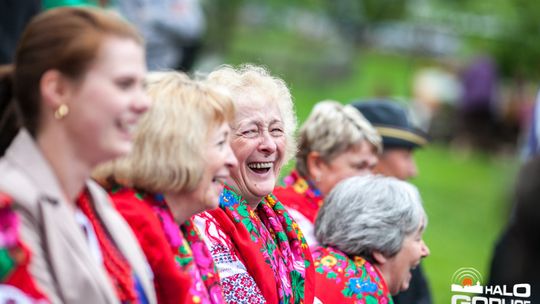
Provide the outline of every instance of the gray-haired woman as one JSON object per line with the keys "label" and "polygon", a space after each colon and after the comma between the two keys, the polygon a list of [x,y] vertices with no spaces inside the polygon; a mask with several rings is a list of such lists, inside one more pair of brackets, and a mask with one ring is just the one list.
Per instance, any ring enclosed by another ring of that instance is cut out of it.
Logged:
{"label": "gray-haired woman", "polygon": [[315,225],[315,234],[320,245],[313,250],[316,272],[316,286],[315,295],[324,303],[355,303],[362,298],[368,303],[393,303],[391,295],[408,288],[411,275],[410,270],[417,266],[421,259],[429,255],[429,250],[421,237],[427,224],[427,218],[417,189],[412,185],[394,178],[378,176],[351,177],[339,183],[332,191],[319,212]]}
{"label": "gray-haired woman", "polygon": [[285,187],[279,187],[274,190],[274,195],[286,206],[287,210],[299,225],[309,246],[316,245],[314,233],[314,221],[325,196],[330,192],[337,183],[349,177],[370,174],[378,160],[378,153],[382,152],[381,137],[368,121],[353,107],[349,105],[343,105],[333,100],[326,100],[317,103],[306,121],[299,130],[299,149],[296,155],[296,168],[284,180]]}

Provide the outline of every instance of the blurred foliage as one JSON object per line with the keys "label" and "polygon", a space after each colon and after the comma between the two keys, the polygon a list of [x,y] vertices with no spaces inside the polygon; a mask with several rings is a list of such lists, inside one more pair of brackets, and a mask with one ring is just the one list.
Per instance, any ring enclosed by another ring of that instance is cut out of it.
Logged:
{"label": "blurred foliage", "polygon": [[512,77],[531,77],[536,79],[540,77],[540,34],[540,2],[532,0],[516,0],[512,1],[502,0],[483,1],[477,0],[457,0],[455,1],[441,1],[446,3],[446,9],[458,12],[463,11],[479,14],[486,14],[494,17],[503,25],[497,39],[489,40],[476,39],[473,43],[472,48],[483,49],[492,53],[495,57],[499,65],[500,71],[503,76]]}
{"label": "blurred foliage", "polygon": [[[205,0],[210,30],[208,40],[209,48],[214,51],[226,50],[236,27],[239,15],[238,11],[244,5],[263,5],[278,11],[290,7],[298,7],[308,10],[322,12],[332,19],[346,39],[365,45],[370,30],[379,24],[390,21],[419,22],[425,22],[425,20],[414,20],[416,11],[429,8],[439,15],[429,20],[433,27],[442,27],[454,32],[469,44],[464,49],[490,53],[496,58],[502,75],[508,77],[531,77],[536,79],[540,77],[540,12],[540,1],[530,0],[493,0],[489,1],[477,0],[329,0],[300,0],[293,2],[283,0],[255,1],[233,0]],[[468,18],[474,20],[490,19],[489,22],[478,22],[467,33],[467,27],[472,27],[465,22]],[[491,26],[495,37],[480,37],[476,31],[489,31]],[[442,14],[446,19],[439,19]]]}
{"label": "blurred foliage", "polygon": [[503,74],[515,77],[533,77],[537,78],[540,74],[540,12],[540,2],[536,1],[514,0],[514,5],[515,15],[518,16],[514,29],[505,36],[503,40],[497,42],[493,49]]}
{"label": "blurred foliage", "polygon": [[361,1],[347,0],[326,0],[326,7],[329,14],[340,27],[344,34],[350,36],[356,41],[361,42],[366,38],[365,34],[369,29],[369,27],[379,22],[402,19],[405,15],[406,0],[365,0]]}
{"label": "blurred foliage", "polygon": [[205,43],[206,48],[217,53],[224,53],[228,51],[229,42],[233,40],[234,31],[238,20],[238,12],[240,7],[243,3],[243,0],[202,0],[204,9],[206,14],[207,26],[208,28]]}

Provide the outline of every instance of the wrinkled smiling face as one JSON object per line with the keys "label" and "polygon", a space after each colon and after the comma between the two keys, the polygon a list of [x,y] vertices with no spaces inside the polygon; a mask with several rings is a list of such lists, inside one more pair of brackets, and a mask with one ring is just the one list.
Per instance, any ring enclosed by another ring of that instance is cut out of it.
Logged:
{"label": "wrinkled smiling face", "polygon": [[387,282],[387,285],[391,294],[397,294],[399,291],[408,290],[410,282],[412,276],[411,271],[419,265],[422,258],[429,256],[429,249],[422,238],[424,227],[423,220],[417,231],[406,237],[403,242],[401,250],[396,255],[389,259],[390,268],[393,275],[391,281]]}
{"label": "wrinkled smiling face", "polygon": [[323,163],[320,168],[320,175],[318,179],[317,185],[320,191],[326,196],[333,189],[336,184],[345,179],[353,176],[357,176],[371,174],[373,169],[378,161],[376,148],[367,141],[363,140],[337,156],[327,163]]}
{"label": "wrinkled smiling face", "polygon": [[[283,164],[286,146],[286,139],[283,121],[277,103],[263,100],[261,94],[249,94],[250,99],[260,99],[252,103],[247,100],[247,96],[237,104],[237,110],[232,130],[231,146],[238,161],[238,165],[231,171],[232,185],[236,187],[242,196],[251,204],[256,204],[265,196],[271,193],[274,188]],[[266,106],[254,106],[262,104]]]}

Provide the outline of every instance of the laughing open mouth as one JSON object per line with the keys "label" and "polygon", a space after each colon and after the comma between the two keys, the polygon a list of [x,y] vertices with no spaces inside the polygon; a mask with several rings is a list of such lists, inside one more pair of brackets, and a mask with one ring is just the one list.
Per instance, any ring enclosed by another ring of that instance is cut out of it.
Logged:
{"label": "laughing open mouth", "polygon": [[256,173],[261,174],[267,173],[272,167],[273,166],[273,162],[252,162],[254,163],[250,163],[247,165],[250,170]]}

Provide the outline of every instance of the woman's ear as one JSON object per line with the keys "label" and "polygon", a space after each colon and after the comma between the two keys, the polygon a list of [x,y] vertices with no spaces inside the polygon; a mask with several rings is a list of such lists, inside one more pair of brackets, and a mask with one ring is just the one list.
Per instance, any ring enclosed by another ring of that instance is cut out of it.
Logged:
{"label": "woman's ear", "polygon": [[323,176],[322,176],[324,172],[322,166],[325,166],[326,164],[322,158],[321,159],[320,153],[315,151],[312,151],[308,153],[306,162],[309,178],[315,181],[319,181]]}
{"label": "woman's ear", "polygon": [[386,264],[388,260],[382,253],[378,251],[374,251],[372,254],[373,258],[377,264],[382,265]]}
{"label": "woman's ear", "polygon": [[40,80],[40,90],[43,101],[45,106],[55,110],[61,105],[66,104],[69,99],[70,90],[68,86],[70,85],[67,80],[60,71],[56,70],[47,70],[42,76]]}

